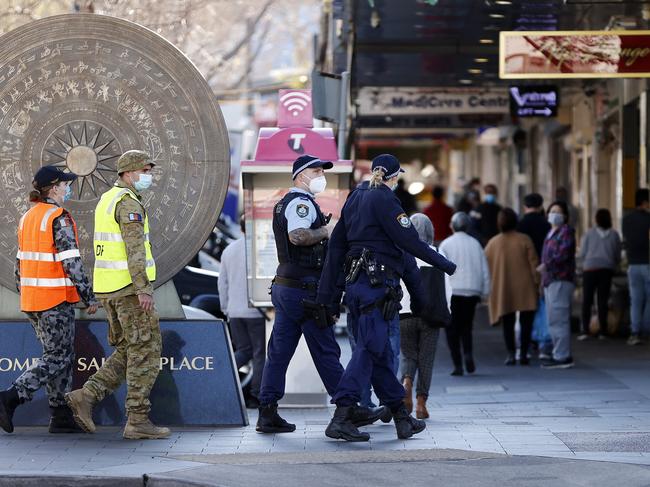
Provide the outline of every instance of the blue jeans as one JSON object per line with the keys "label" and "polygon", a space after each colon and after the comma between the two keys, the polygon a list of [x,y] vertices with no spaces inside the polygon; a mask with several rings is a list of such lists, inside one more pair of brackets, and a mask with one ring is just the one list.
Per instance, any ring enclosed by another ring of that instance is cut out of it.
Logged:
{"label": "blue jeans", "polygon": [[642,264],[631,264],[628,269],[628,279],[631,307],[631,333],[634,335],[646,335],[650,334],[650,265]]}

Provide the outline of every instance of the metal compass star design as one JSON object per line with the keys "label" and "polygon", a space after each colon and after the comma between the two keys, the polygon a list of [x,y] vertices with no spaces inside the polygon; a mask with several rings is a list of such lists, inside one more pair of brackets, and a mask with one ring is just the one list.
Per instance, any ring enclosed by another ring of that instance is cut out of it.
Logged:
{"label": "metal compass star design", "polygon": [[76,199],[82,200],[84,189],[88,188],[90,192],[89,196],[99,197],[106,189],[100,189],[102,185],[111,188],[117,171],[107,163],[118,158],[120,152],[114,137],[109,131],[95,124],[89,124],[85,121],[66,124],[50,136],[52,143],[47,145],[45,151],[53,157],[52,165],[63,168],[67,172],[72,172],[78,175],[76,183]]}

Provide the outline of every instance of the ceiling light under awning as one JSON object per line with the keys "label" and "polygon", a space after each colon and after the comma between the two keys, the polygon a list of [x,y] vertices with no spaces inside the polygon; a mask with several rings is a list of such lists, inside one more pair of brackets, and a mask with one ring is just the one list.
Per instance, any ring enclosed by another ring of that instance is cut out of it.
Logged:
{"label": "ceiling light under awning", "polygon": [[420,193],[424,190],[425,186],[424,183],[418,181],[410,184],[408,188],[408,192],[412,195],[416,195]]}

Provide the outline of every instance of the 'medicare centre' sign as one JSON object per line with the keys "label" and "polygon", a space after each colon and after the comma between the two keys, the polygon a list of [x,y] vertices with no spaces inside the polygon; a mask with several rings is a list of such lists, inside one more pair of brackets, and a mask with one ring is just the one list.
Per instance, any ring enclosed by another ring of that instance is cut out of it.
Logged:
{"label": "'medicare centre' sign", "polygon": [[359,91],[358,102],[360,116],[402,116],[464,114],[501,114],[509,112],[509,100],[507,91],[503,89],[481,90],[451,90],[447,88],[409,88],[387,87],[364,87]]}

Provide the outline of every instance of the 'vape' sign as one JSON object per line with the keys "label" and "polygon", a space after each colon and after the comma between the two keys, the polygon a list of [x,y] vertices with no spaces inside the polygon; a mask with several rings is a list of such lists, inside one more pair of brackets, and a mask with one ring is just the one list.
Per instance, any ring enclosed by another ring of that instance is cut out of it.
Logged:
{"label": "'vape' sign", "polygon": [[511,114],[515,117],[556,117],[559,104],[559,92],[557,87],[553,86],[511,86],[509,89]]}

